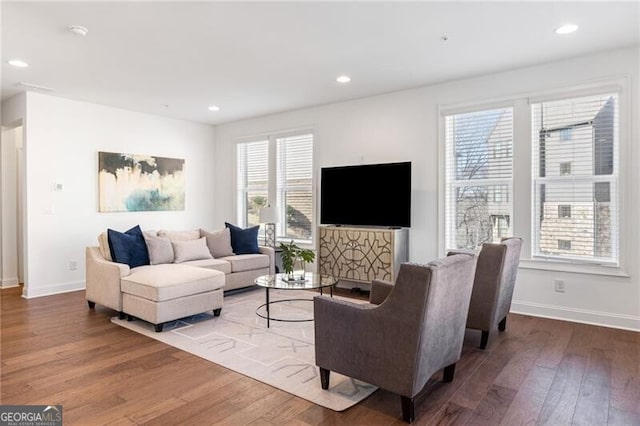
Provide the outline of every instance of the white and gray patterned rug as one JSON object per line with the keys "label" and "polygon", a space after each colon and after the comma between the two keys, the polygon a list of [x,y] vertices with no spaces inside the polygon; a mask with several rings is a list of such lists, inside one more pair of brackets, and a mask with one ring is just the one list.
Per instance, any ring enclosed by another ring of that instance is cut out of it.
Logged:
{"label": "white and gray patterned rug", "polygon": [[[221,317],[213,317],[211,312],[165,324],[163,333],[156,333],[151,324],[138,320],[129,322],[112,317],[113,323],[150,337],[317,404],[336,411],[342,411],[363,400],[375,391],[378,387],[331,372],[329,391],[321,389],[318,367],[315,365],[314,322],[285,322],[271,321],[270,328],[266,328],[266,320],[256,316],[256,308],[265,302],[265,294],[263,288],[249,291],[225,297]],[[313,318],[313,303],[309,301],[275,303],[271,308],[271,316],[292,319]],[[318,293],[297,290],[293,291],[270,290],[271,301],[294,298],[311,299]]]}

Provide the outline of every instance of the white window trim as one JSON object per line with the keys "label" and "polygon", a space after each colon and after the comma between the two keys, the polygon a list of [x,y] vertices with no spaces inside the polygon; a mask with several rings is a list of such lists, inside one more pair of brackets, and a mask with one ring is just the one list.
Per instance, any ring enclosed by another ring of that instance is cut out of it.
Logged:
{"label": "white window trim", "polygon": [[[294,240],[300,247],[315,249],[317,218],[319,216],[317,198],[317,186],[318,175],[316,154],[317,146],[317,131],[313,129],[316,126],[301,126],[282,130],[261,132],[246,136],[235,138],[234,143],[234,155],[237,155],[237,145],[250,142],[256,142],[262,140],[269,140],[269,162],[268,193],[269,194],[268,203],[276,203],[275,197],[277,197],[277,170],[276,139],[305,134],[311,134],[313,137],[312,152],[312,204],[313,218],[311,226],[311,239],[308,243],[306,240]],[[238,217],[238,194],[237,187],[238,165],[236,160],[233,167],[234,209],[234,222]],[[289,242],[290,239],[276,238],[276,247],[281,242]]]}
{"label": "white window trim", "polygon": [[[449,115],[495,108],[513,107],[513,169],[520,172],[513,174],[512,227],[514,236],[521,236],[525,241],[521,252],[520,268],[527,269],[618,277],[628,277],[629,237],[628,232],[623,232],[632,223],[629,212],[629,188],[634,188],[628,162],[631,145],[631,103],[629,95],[631,84],[631,75],[625,74],[609,78],[586,82],[565,87],[518,94],[508,97],[495,98],[454,104],[438,104],[438,218],[438,251],[440,255],[446,254],[445,225],[446,197],[446,130],[445,117]],[[607,92],[618,92],[619,117],[618,206],[619,213],[618,222],[618,266],[604,264],[584,263],[578,261],[532,258],[532,225],[535,216],[532,186],[531,159],[532,146],[531,133],[531,104],[548,101],[599,94]]]}

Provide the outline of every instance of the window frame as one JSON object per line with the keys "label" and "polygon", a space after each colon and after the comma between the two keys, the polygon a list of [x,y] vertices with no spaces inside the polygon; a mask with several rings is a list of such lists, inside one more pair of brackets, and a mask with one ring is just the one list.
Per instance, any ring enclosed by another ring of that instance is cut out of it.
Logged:
{"label": "window frame", "polygon": [[[473,101],[447,104],[439,104],[436,112],[438,119],[438,209],[438,219],[437,248],[440,255],[446,254],[445,240],[446,166],[446,132],[445,115],[509,106],[514,107],[513,180],[513,209],[512,226],[513,234],[524,238],[520,261],[520,268],[527,269],[585,274],[598,276],[621,277],[629,277],[628,269],[629,261],[628,236],[623,232],[632,221],[628,207],[628,193],[633,184],[628,162],[631,143],[631,102],[629,92],[631,85],[631,76],[624,74],[604,79],[548,89],[542,88],[526,92],[509,94],[501,97],[477,98]],[[533,244],[534,203],[532,185],[532,143],[531,132],[532,126],[531,103],[592,95],[615,91],[618,95],[619,156],[618,167],[618,226],[619,230],[618,251],[618,266],[588,263],[577,261],[568,262],[551,259],[532,258]]]}
{"label": "window frame", "polygon": [[[317,179],[316,152],[316,132],[310,127],[302,127],[288,130],[255,135],[236,139],[234,144],[236,160],[234,164],[234,182],[235,186],[234,195],[235,217],[239,226],[245,227],[244,218],[241,222],[241,202],[238,198],[239,194],[238,185],[238,146],[245,143],[268,141],[268,175],[267,204],[276,205],[279,195],[277,170],[278,170],[277,140],[284,138],[310,134],[312,139],[311,193],[312,205],[311,236],[309,240],[293,239],[294,242],[303,248],[313,248],[316,240],[317,215],[318,217],[316,198]],[[282,236],[281,234],[285,229],[284,218],[286,218],[286,206],[278,206],[281,221],[276,224],[276,247],[281,242],[290,242],[292,238]],[[259,244],[263,243],[263,227],[260,223]]]}

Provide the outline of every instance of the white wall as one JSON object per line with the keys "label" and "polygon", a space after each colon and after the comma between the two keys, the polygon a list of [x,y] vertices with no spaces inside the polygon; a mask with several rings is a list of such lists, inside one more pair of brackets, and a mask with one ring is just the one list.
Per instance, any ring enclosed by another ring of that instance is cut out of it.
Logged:
{"label": "white wall", "polygon": [[[297,128],[315,128],[315,142],[316,178],[321,167],[328,166],[412,160],[413,164],[412,225],[410,235],[410,259],[421,263],[440,256],[438,209],[438,160],[439,108],[451,105],[482,103],[504,98],[522,98],[528,95],[616,77],[624,77],[630,80],[627,129],[623,152],[631,165],[640,164],[640,148],[638,144],[638,63],[640,56],[638,49],[625,49],[601,54],[399,92],[358,100],[299,110],[232,123],[216,127],[215,180],[216,207],[215,221],[234,220],[235,143],[238,138]],[[640,330],[640,247],[637,236],[640,232],[637,218],[640,214],[640,189],[636,183],[640,180],[640,167],[629,167],[623,215],[627,219],[623,234],[628,237],[625,241],[626,272],[630,277],[619,277],[521,268],[514,297],[513,311],[570,319]],[[515,234],[524,235],[530,244],[529,220],[519,221],[515,216]],[[528,192],[525,197],[514,195],[516,205],[514,211],[531,212]],[[529,151],[530,135],[515,135],[514,150]],[[564,294],[553,292],[553,279],[565,279],[566,290]],[[527,161],[527,154],[514,162]],[[515,119],[530,120],[526,115]],[[527,247],[525,259],[531,251]],[[358,83],[355,75],[352,85]],[[384,197],[379,204],[384,206]]]}
{"label": "white wall", "polygon": [[[214,228],[214,199],[211,188],[214,177],[214,127],[165,118],[35,93],[27,93],[27,125],[24,152],[26,164],[26,224],[27,254],[25,298],[84,288],[84,246],[97,245],[97,235],[109,227],[123,231],[137,224],[144,229],[169,229]],[[186,187],[186,210],[175,212],[98,213],[98,151],[144,154],[185,159]],[[55,182],[62,182],[64,190],[56,192],[52,189]],[[79,267],[74,271],[69,269],[69,261],[77,261]]]}

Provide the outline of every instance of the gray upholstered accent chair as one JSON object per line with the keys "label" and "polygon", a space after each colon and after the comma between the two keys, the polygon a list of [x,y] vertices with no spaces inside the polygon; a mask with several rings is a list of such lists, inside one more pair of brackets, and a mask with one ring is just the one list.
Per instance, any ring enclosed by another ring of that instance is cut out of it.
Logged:
{"label": "gray upholstered accent chair", "polygon": [[467,321],[466,328],[482,330],[480,348],[485,350],[488,340],[490,331],[495,330],[504,331],[506,327],[506,319],[510,309],[519,262],[521,247],[523,242],[522,238],[505,238],[498,244],[487,243],[483,245],[478,257],[473,288]]}
{"label": "gray upholstered accent chair", "polygon": [[395,285],[381,281],[373,281],[369,304],[360,304],[319,295],[314,299],[315,337],[316,364],[320,367],[321,388],[328,390],[330,371],[346,375],[401,395],[403,419],[409,423],[414,420],[414,399],[435,372],[444,368],[444,382],[453,381],[455,364],[460,358],[464,337],[466,317],[471,293],[476,257],[472,254],[459,254],[436,260],[426,265],[401,264]]}

